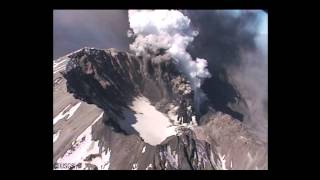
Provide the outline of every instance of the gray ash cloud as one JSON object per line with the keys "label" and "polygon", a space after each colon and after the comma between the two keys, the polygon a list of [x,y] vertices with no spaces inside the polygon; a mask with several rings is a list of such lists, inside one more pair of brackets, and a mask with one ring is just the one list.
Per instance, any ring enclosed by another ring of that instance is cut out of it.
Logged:
{"label": "gray ash cloud", "polygon": [[265,140],[267,139],[268,97],[268,63],[267,50],[268,43],[267,41],[268,35],[266,26],[262,27],[263,20],[266,20],[268,15],[262,11],[222,11],[200,10],[183,11],[183,13],[189,17],[193,26],[199,31],[199,34],[194,40],[188,50],[192,56],[196,57],[205,58],[208,62],[208,68],[213,77],[204,81],[202,88],[215,108],[231,115],[236,118],[245,122],[260,137]]}
{"label": "gray ash cloud", "polygon": [[129,41],[126,34],[129,27],[128,19],[128,15],[126,10],[54,10],[53,24],[54,32],[53,30],[54,59],[84,47],[109,48],[115,48],[125,51],[129,49]]}

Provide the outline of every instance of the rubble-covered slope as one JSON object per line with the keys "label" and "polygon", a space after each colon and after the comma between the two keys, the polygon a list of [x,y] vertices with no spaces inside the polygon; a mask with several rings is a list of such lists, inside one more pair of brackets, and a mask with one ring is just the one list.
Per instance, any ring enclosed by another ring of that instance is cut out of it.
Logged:
{"label": "rubble-covered slope", "polygon": [[[216,113],[209,112],[196,120],[193,105],[193,92],[189,83],[176,67],[174,63],[170,58],[156,59],[146,59],[112,49],[83,48],[79,50],[54,61],[54,70],[53,88],[54,98],[53,124],[54,142],[53,157],[54,169],[108,169],[112,170],[121,169],[144,170],[159,169],[188,169],[192,170],[209,169],[233,169],[229,164],[233,155],[233,167],[240,169],[250,169],[257,168],[255,159],[250,161],[251,165],[243,164],[246,157],[242,154],[232,154],[238,147],[249,147],[254,141],[247,143],[243,141],[236,144],[229,140],[224,141],[223,132],[218,135],[218,125],[228,127],[230,123],[218,124],[213,121]],[[263,163],[265,155],[263,153],[258,162],[264,165],[258,167],[264,169],[267,167]],[[235,127],[232,138],[241,136]],[[243,133],[244,139],[252,135]],[[258,148],[250,148],[250,151],[254,151]],[[241,123],[233,125],[241,127]],[[230,147],[235,150],[227,151]]]}

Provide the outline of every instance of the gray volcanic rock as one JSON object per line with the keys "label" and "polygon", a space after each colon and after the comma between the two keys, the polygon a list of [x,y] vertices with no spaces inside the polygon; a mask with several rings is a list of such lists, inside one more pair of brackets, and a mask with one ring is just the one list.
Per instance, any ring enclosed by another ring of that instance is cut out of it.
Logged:
{"label": "gray volcanic rock", "polygon": [[151,103],[160,108],[170,103],[172,103],[179,106],[178,113],[178,119],[184,122],[190,122],[193,114],[192,109],[187,107],[192,107],[192,92],[190,86],[182,75],[177,70],[172,60],[154,61],[152,59],[144,60],[138,58],[128,53],[123,52],[119,52],[113,49],[101,50],[90,48],[85,48],[71,55],[65,71],[63,75],[67,82],[67,86],[68,92],[73,94],[75,98],[82,100],[90,104],[94,104],[108,113],[109,117],[106,119],[109,124],[117,125],[113,121],[123,118],[121,115],[121,107],[127,107],[137,95],[141,94],[150,99]]}
{"label": "gray volcanic rock", "polygon": [[217,153],[213,147],[207,142],[202,140],[198,140],[192,130],[186,130],[181,134],[177,136],[172,136],[167,139],[159,145],[157,147],[155,159],[155,169],[162,170],[176,170],[180,169],[189,170],[213,170],[221,168],[221,162],[219,158],[216,154]]}
{"label": "gray volcanic rock", "polygon": [[229,115],[218,112],[211,109],[209,112],[201,117],[202,121],[206,122],[206,124],[194,128],[193,130],[198,138],[207,142],[214,146],[220,157],[224,156],[223,158],[225,162],[225,168],[228,169],[242,170],[245,169],[268,169],[268,148],[267,143],[263,141],[249,131],[245,124],[233,118]]}
{"label": "gray volcanic rock", "polygon": [[103,126],[102,120],[94,125],[93,138],[96,140],[100,140],[102,147],[110,147],[112,152],[110,169],[127,169],[146,170],[213,170],[222,168],[222,163],[214,147],[204,140],[199,140],[191,130],[187,129],[176,136],[170,136],[160,144],[155,146],[145,143],[136,135],[125,135],[112,131],[109,126]]}
{"label": "gray volcanic rock", "polygon": [[[266,145],[255,140],[252,136],[239,121],[219,112],[215,111],[207,104],[209,112],[196,119],[193,104],[193,91],[189,83],[176,67],[173,61],[169,57],[153,58],[136,57],[132,54],[111,49],[83,48],[54,61],[54,77],[53,81],[54,103],[54,119],[53,128],[54,138],[53,159],[54,169],[103,169],[116,170],[120,169],[129,170],[172,170],[176,169],[189,170],[245,169],[267,169],[266,158]],[[141,128],[152,132],[160,128],[165,127],[163,134],[168,133],[162,141],[156,144],[152,144],[144,138],[155,134],[142,134]],[[151,122],[156,124],[141,126],[141,122]],[[148,111],[156,112],[157,115],[149,115]],[[156,122],[167,118],[168,122]],[[172,136],[172,130],[176,131]]]}

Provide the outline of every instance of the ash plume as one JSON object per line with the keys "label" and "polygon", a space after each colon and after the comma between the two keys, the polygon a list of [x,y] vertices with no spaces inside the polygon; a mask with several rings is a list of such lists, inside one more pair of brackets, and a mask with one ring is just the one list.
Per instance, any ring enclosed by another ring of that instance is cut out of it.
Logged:
{"label": "ash plume", "polygon": [[199,33],[190,27],[190,19],[179,11],[175,10],[129,10],[128,14],[129,16],[129,22],[131,30],[128,31],[128,36],[135,38],[133,43],[130,46],[130,50],[134,51],[137,56],[149,57],[156,58],[159,54],[160,51],[173,59],[179,70],[181,70],[186,76],[191,83],[194,93],[195,110],[198,111],[201,98],[203,94],[200,88],[204,79],[211,77],[211,75],[207,68],[207,60],[198,57],[194,58],[186,51],[188,46]]}
{"label": "ash plume", "polygon": [[[268,15],[266,12],[258,10],[186,10],[182,12],[190,18],[193,28],[199,30],[199,34],[188,48],[188,52],[193,56],[201,56],[208,60],[208,69],[212,74],[212,78],[204,80],[202,88],[216,109],[231,115],[247,124],[262,140],[267,141],[268,95],[267,89],[268,84]],[[240,102],[242,98],[245,102]]]}

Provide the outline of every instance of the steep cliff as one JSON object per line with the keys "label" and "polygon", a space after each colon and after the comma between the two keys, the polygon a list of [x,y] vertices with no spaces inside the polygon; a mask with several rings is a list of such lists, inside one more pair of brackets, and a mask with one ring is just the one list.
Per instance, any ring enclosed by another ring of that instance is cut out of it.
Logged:
{"label": "steep cliff", "polygon": [[[209,111],[204,114],[196,115],[193,105],[193,91],[190,84],[176,67],[173,60],[165,56],[153,58],[138,57],[126,52],[120,52],[114,49],[83,48],[54,61],[54,77],[53,81],[54,95],[54,155],[53,159],[54,169],[111,169],[155,170],[186,169],[192,170],[213,169],[251,169],[258,168],[263,169],[267,168],[266,159],[265,145],[257,143],[245,129],[240,122],[211,109],[210,104],[204,104]],[[260,152],[254,157],[247,157],[247,152],[253,154],[257,151]],[[240,154],[235,150],[239,148],[246,153]],[[231,139],[240,137],[244,137],[235,142]],[[250,165],[242,164],[249,158]],[[225,129],[222,133],[221,128]]]}

